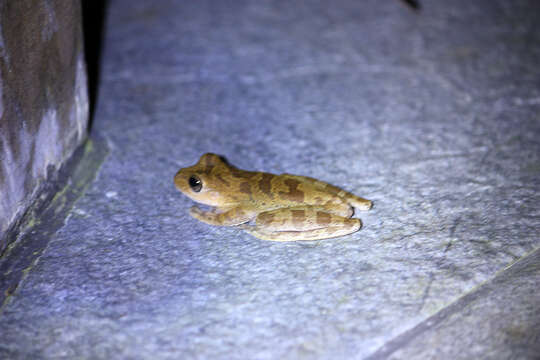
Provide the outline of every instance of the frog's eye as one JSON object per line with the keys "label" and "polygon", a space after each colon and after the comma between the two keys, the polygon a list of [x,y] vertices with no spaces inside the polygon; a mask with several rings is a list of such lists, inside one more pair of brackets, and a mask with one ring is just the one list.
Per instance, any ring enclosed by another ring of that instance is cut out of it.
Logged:
{"label": "frog's eye", "polygon": [[200,191],[202,188],[202,182],[197,176],[193,175],[189,178],[189,185],[191,189],[195,192],[200,192]]}

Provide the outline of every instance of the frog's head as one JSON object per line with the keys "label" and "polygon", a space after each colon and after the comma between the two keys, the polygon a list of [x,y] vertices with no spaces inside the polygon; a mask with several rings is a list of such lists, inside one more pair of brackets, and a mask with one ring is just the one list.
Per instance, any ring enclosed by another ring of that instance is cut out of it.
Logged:
{"label": "frog's head", "polygon": [[229,205],[231,201],[229,197],[230,190],[227,185],[227,181],[224,179],[230,172],[231,167],[224,158],[212,153],[205,153],[196,164],[190,167],[180,169],[176,174],[174,178],[174,182],[177,189],[190,198],[195,201],[207,205],[221,207]]}

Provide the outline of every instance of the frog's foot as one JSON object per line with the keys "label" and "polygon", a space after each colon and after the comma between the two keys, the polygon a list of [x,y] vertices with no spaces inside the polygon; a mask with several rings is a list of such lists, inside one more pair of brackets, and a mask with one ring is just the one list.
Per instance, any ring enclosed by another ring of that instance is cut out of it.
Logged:
{"label": "frog's foot", "polygon": [[193,217],[198,220],[206,223],[213,224],[214,219],[215,215],[214,211],[204,211],[198,207],[196,206],[192,206],[189,210],[189,214]]}

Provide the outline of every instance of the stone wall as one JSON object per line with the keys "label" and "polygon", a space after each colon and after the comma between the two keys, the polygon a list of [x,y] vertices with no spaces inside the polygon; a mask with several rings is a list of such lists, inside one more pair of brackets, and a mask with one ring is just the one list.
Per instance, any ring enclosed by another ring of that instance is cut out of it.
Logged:
{"label": "stone wall", "polygon": [[0,0],[0,253],[7,245],[8,233],[12,233],[24,213],[40,194],[46,180],[51,178],[84,139],[88,122],[88,98],[81,23],[81,5],[79,0]]}

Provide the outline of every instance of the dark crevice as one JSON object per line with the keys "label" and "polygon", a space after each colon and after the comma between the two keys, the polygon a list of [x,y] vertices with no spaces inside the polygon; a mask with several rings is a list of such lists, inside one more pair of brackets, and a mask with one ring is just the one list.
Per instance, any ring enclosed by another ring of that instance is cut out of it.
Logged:
{"label": "dark crevice", "polygon": [[95,110],[98,93],[98,86],[100,75],[100,68],[104,29],[105,22],[108,4],[108,0],[82,0],[83,33],[85,48],[85,58],[87,66],[89,101],[89,131],[92,129],[93,117]]}

